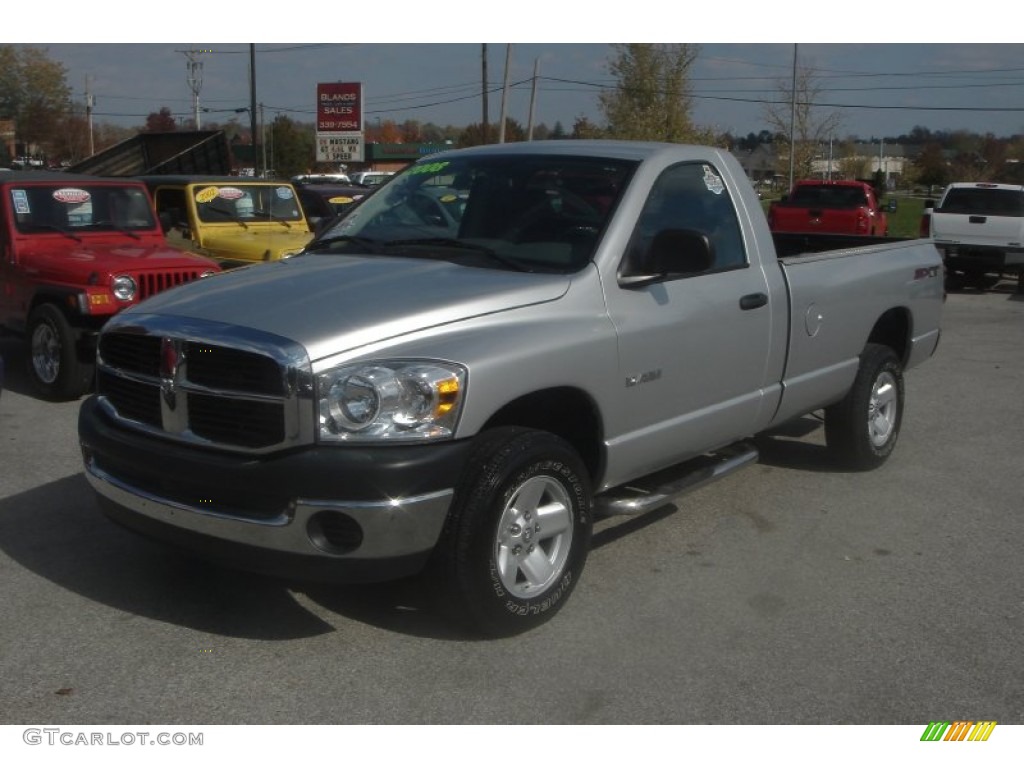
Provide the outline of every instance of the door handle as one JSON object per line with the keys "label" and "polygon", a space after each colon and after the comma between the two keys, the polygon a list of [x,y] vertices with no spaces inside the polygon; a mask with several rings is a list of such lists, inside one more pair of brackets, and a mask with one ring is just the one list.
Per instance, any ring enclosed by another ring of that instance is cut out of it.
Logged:
{"label": "door handle", "polygon": [[743,296],[740,300],[740,308],[743,310],[749,310],[759,308],[768,304],[768,296],[763,293],[754,293]]}

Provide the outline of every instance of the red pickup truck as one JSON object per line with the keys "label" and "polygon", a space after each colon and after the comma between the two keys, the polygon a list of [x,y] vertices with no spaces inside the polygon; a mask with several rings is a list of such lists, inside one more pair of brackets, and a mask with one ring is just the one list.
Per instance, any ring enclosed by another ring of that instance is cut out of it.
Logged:
{"label": "red pickup truck", "polygon": [[767,214],[771,232],[797,233],[823,233],[874,236],[888,236],[888,223],[886,213],[880,206],[873,187],[868,183],[857,181],[826,181],[805,180],[795,182],[791,191],[779,201],[772,203]]}
{"label": "red pickup truck", "polygon": [[96,335],[105,321],[115,313],[165,289],[220,271],[220,267],[210,259],[169,246],[156,218],[151,197],[142,182],[40,171],[10,172],[0,176],[0,331],[23,336],[29,342],[28,377],[37,394],[49,399],[75,399],[92,387]]}

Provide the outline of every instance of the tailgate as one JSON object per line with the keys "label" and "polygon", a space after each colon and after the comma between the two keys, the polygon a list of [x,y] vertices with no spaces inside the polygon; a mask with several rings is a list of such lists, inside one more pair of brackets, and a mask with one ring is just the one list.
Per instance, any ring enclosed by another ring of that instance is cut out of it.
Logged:
{"label": "tailgate", "polygon": [[957,214],[932,212],[932,230],[934,241],[942,243],[962,244],[1009,248],[1022,248],[1022,227],[1024,227],[1024,218],[1016,216],[998,216],[979,214]]}

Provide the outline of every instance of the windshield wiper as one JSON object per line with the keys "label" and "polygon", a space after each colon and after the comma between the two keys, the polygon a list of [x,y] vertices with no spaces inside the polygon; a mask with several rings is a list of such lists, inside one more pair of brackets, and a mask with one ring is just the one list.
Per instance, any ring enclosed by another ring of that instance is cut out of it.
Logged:
{"label": "windshield wiper", "polygon": [[264,210],[254,210],[253,215],[257,217],[264,217],[271,220],[285,224],[289,229],[293,227],[285,218]]}
{"label": "windshield wiper", "polygon": [[336,243],[343,242],[348,242],[365,248],[374,253],[380,253],[380,242],[372,238],[360,236],[342,235],[337,235],[312,241],[304,248],[305,252],[310,252],[326,250],[330,250],[330,246]]}
{"label": "windshield wiper", "polygon": [[135,232],[115,223],[115,222],[108,220],[102,220],[86,225],[90,228],[95,227],[108,227],[116,230],[137,240],[141,240],[141,236]]}
{"label": "windshield wiper", "polygon": [[428,237],[424,238],[415,238],[391,240],[384,242],[385,247],[412,245],[437,246],[468,250],[483,254],[506,267],[522,272],[532,272],[530,268],[521,262],[501,254],[490,247],[447,237]]}
{"label": "windshield wiper", "polygon": [[82,238],[66,229],[55,225],[42,223],[33,223],[28,226],[37,229],[47,229],[55,231],[65,236],[78,242],[82,242]]}

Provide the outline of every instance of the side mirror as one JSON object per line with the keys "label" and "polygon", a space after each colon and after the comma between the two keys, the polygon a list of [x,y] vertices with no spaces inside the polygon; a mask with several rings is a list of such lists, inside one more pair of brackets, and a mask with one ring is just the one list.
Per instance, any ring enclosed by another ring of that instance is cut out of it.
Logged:
{"label": "side mirror", "polygon": [[924,208],[927,210],[935,208],[935,200],[931,199],[926,199],[924,202]]}
{"label": "side mirror", "polygon": [[642,253],[628,273],[622,276],[622,284],[627,285],[645,284],[670,278],[701,273],[711,268],[714,263],[714,248],[706,234],[691,229],[668,229],[660,232],[654,237],[646,251]]}
{"label": "side mirror", "polygon": [[896,198],[890,198],[887,203],[887,211],[891,213],[897,212],[898,206]]}

